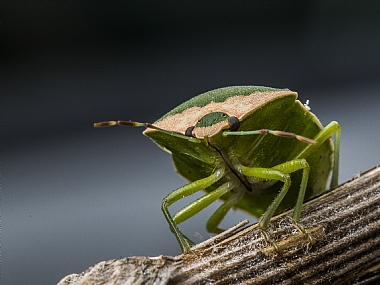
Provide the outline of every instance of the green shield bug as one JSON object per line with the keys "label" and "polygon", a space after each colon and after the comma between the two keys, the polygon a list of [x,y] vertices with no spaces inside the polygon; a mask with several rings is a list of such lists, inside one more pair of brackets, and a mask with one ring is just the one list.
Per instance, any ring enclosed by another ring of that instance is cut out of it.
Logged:
{"label": "green shield bug", "polygon": [[[143,126],[147,129],[142,133],[149,137],[163,149],[171,153],[177,172],[187,179],[190,183],[173,191],[163,199],[162,210],[171,230],[176,237],[183,252],[187,253],[194,244],[178,229],[178,224],[190,218],[216,200],[221,199],[223,203],[208,220],[207,227],[209,232],[219,233],[223,231],[218,226],[226,214],[232,207],[240,209],[256,217],[260,217],[259,226],[265,240],[279,250],[277,245],[266,231],[272,215],[294,206],[293,221],[298,230],[307,236],[311,244],[315,242],[313,237],[299,222],[303,201],[324,191],[331,171],[331,188],[338,184],[340,125],[334,121],[323,127],[317,117],[311,112],[309,107],[297,100],[297,93],[286,89],[280,89],[258,86],[234,86],[213,90],[197,96],[178,106],[152,124],[127,121],[111,121],[96,123],[95,127],[110,126],[116,124],[130,126]],[[175,202],[200,190],[205,190],[206,194],[188,205],[172,216],[167,208]],[[334,134],[334,143],[330,139]]]}

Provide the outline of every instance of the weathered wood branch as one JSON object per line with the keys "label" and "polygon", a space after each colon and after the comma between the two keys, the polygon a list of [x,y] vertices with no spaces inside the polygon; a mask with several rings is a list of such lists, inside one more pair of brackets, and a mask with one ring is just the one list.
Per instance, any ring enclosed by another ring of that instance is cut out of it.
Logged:
{"label": "weathered wood branch", "polygon": [[266,245],[256,225],[222,236],[218,236],[195,247],[190,253],[174,257],[134,257],[100,262],[82,273],[69,275],[60,281],[59,285],[93,285],[160,284],[358,284],[380,284],[380,167],[376,167],[335,189],[315,198],[304,205],[300,222],[315,236],[316,244],[311,248],[306,237],[297,231],[290,219],[291,210],[273,218],[269,230],[281,249],[281,253],[276,253],[271,245]]}

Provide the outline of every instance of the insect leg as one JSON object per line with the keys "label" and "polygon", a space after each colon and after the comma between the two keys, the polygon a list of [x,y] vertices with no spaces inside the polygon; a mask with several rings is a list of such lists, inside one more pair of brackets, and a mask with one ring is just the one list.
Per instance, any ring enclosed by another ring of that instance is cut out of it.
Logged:
{"label": "insect leg", "polygon": [[308,237],[309,241],[312,245],[315,244],[315,240],[311,234],[299,222],[300,217],[304,200],[310,169],[309,165],[305,159],[296,159],[298,160],[293,160],[273,167],[273,169],[281,170],[290,173],[296,171],[303,168],[302,178],[297,200],[294,208],[293,215],[293,222],[299,231],[304,234]]}
{"label": "insect leg", "polygon": [[206,194],[195,201],[186,206],[177,212],[173,217],[173,221],[177,224],[181,223],[193,216],[205,208],[218,199],[223,195],[232,190],[233,186],[232,188],[232,184],[227,182],[211,192]]}
{"label": "insect leg", "polygon": [[189,252],[190,246],[194,244],[186,237],[182,234],[177,225],[179,222],[177,216],[177,221],[171,216],[168,210],[169,206],[182,198],[186,197],[210,186],[220,179],[224,174],[224,169],[222,168],[205,178],[198,180],[181,187],[167,195],[163,200],[162,205],[162,210],[165,217],[169,225],[170,229],[176,237],[178,241],[183,253]]}
{"label": "insect leg", "polygon": [[268,168],[248,167],[241,166],[241,173],[246,176],[251,176],[264,179],[277,180],[284,182],[284,184],[279,194],[271,204],[260,219],[259,222],[259,227],[266,242],[271,244],[278,253],[280,250],[276,242],[271,238],[269,234],[266,230],[268,226],[270,220],[278,206],[282,200],[285,196],[290,186],[291,182],[290,175],[281,171],[273,169]]}
{"label": "insect leg", "polygon": [[331,188],[337,186],[338,184],[339,161],[340,145],[341,128],[339,123],[335,121],[332,121],[317,134],[313,139],[318,143],[315,145],[306,145],[302,151],[298,153],[295,159],[307,158],[311,153],[328,139],[334,134],[334,153],[333,170],[330,185]]}
{"label": "insect leg", "polygon": [[220,233],[224,231],[218,227],[220,223],[223,219],[227,213],[244,195],[246,190],[242,189],[234,188],[234,193],[217,209],[209,219],[206,226],[208,231],[211,232],[216,233]]}
{"label": "insect leg", "polygon": [[262,230],[265,239],[271,243],[276,249],[278,252],[278,247],[270,238],[269,234],[264,230],[266,230],[271,219],[283,199],[287,193],[291,183],[291,181],[289,173],[291,173],[301,169],[303,170],[303,174],[299,193],[294,211],[293,218],[298,229],[302,232],[308,235],[310,242],[314,241],[310,234],[303,229],[302,225],[298,224],[306,189],[310,169],[306,159],[295,159],[276,166],[272,168],[265,168],[247,167],[241,166],[241,171],[243,175],[256,177],[264,179],[277,180],[284,182],[284,184],[279,193],[259,220],[259,226]]}

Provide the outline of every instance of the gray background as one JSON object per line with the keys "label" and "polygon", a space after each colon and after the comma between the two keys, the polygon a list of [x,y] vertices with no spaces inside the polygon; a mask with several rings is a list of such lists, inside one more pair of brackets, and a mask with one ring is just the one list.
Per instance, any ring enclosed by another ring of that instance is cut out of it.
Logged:
{"label": "gray background", "polygon": [[[198,94],[219,87],[234,85],[262,85],[274,87],[286,87],[299,92],[300,101],[310,100],[310,106],[324,124],[336,119],[342,126],[341,163],[340,183],[380,163],[379,145],[380,35],[380,5],[375,2],[268,2],[146,2],[142,4],[126,2],[22,2],[2,3],[1,162],[1,272],[2,284],[55,284],[67,274],[81,271],[102,260],[138,255],[177,255],[180,250],[160,210],[162,198],[172,190],[183,185],[185,181],[173,171],[170,156],[141,134],[142,128],[123,128],[93,129],[93,122],[118,119],[152,122],[180,103]],[[205,222],[217,204],[180,226],[184,232],[198,243],[210,236],[205,230]],[[245,218],[242,213],[232,211],[221,226],[228,227]],[[172,213],[195,198],[191,198],[170,207]]]}

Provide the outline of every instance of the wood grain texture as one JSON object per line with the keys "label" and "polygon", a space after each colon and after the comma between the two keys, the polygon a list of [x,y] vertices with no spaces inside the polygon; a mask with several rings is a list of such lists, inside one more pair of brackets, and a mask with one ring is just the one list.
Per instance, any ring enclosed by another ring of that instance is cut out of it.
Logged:
{"label": "wood grain texture", "polygon": [[300,221],[314,236],[316,243],[312,248],[306,237],[298,232],[290,220],[291,210],[273,218],[268,231],[279,245],[281,252],[276,254],[272,246],[266,245],[256,224],[208,241],[198,246],[187,254],[174,257],[133,257],[116,260],[103,261],[80,274],[72,274],[60,280],[59,285],[158,284],[358,284],[380,284],[380,167],[376,167],[345,183],[337,188],[311,200],[304,205]]}

